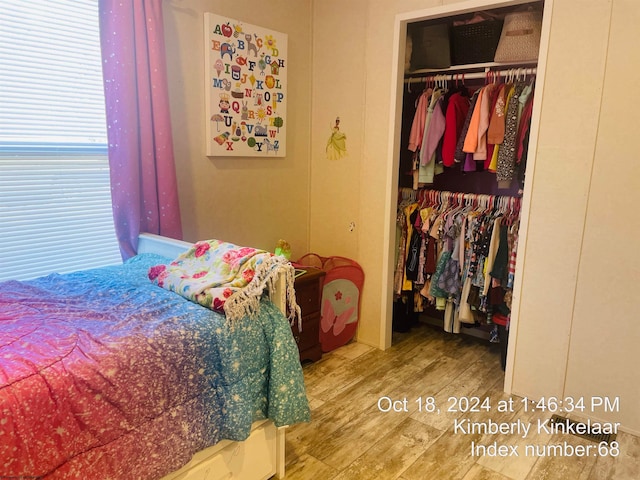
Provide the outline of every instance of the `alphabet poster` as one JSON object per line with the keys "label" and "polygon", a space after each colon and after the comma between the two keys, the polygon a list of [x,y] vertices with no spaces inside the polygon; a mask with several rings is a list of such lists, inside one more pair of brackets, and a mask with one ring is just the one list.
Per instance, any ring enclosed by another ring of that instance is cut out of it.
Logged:
{"label": "alphabet poster", "polygon": [[287,51],[288,35],[211,13],[205,13],[205,43],[206,114],[207,156],[282,157],[286,155]]}

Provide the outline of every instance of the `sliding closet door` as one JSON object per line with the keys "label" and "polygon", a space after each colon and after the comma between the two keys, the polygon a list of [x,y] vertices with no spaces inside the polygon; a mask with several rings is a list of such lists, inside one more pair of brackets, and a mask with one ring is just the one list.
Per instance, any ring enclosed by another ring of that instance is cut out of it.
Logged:
{"label": "sliding closet door", "polygon": [[[640,257],[638,250],[640,235],[640,164],[638,157],[637,131],[640,124],[640,109],[629,104],[630,92],[621,85],[640,85],[640,51],[628,46],[640,44],[640,4],[635,0],[613,0],[610,36],[600,119],[579,268],[564,395],[576,397],[606,396],[610,398],[609,413],[604,406],[593,411],[593,417],[620,422],[628,429],[640,433],[640,344],[640,311],[638,303],[640,296]],[[620,398],[619,411],[614,402],[615,396]]]}
{"label": "sliding closet door", "polygon": [[521,274],[517,323],[510,333],[509,350],[513,357],[512,393],[530,397],[559,396],[563,394],[577,276],[589,187],[597,134],[610,19],[610,6],[600,0],[585,0],[577,16],[573,2],[555,1],[553,7],[535,162],[532,169],[527,169],[530,191],[529,210],[523,244],[519,242],[517,275]]}

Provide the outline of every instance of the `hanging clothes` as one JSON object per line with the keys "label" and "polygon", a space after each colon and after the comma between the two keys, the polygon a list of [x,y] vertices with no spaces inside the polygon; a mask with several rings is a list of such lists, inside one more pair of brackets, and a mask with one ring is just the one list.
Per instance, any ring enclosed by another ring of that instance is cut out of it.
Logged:
{"label": "hanging clothes", "polygon": [[434,139],[441,137],[441,131],[443,134],[445,124],[444,117],[438,104],[445,92],[441,89],[437,89],[433,91],[427,112],[425,124],[425,129],[423,133],[422,147],[420,151],[420,159],[418,171],[418,184],[432,184],[434,181],[434,176],[438,173],[442,170],[436,171],[435,150],[438,142]]}
{"label": "hanging clothes", "polygon": [[428,88],[423,91],[418,100],[410,132],[408,149],[413,152],[419,151],[422,143],[429,100],[432,92],[432,88]]}
{"label": "hanging clothes", "polygon": [[412,165],[413,189],[417,191],[418,185],[418,174],[420,149],[422,144],[427,116],[428,107],[433,90],[430,88],[425,88],[425,89],[416,102],[416,110],[414,115],[410,132],[408,148],[409,151],[413,152]]}
{"label": "hanging clothes", "polygon": [[489,128],[487,134],[487,139],[490,144],[502,144],[504,137],[504,128],[505,126],[504,117],[506,109],[506,97],[510,90],[511,86],[506,84],[501,84],[498,91],[491,117]]}
{"label": "hanging clothes", "polygon": [[468,114],[463,125],[458,141],[456,145],[456,151],[454,157],[455,161],[459,163],[464,162],[466,158],[466,152],[463,151],[465,141],[469,128],[471,122],[471,118],[475,109],[476,104],[478,99],[479,91],[476,91],[472,96]]}
{"label": "hanging clothes", "polygon": [[509,315],[509,307],[505,302],[512,298],[508,294],[513,286],[512,276],[517,248],[517,235],[519,208],[519,200],[512,197],[501,197],[420,190],[416,202],[403,208],[405,235],[404,259],[405,267],[402,291],[412,291],[416,298],[412,300],[418,309],[422,309],[421,303],[428,302],[445,314],[445,330],[459,333],[461,323],[491,323],[494,312]]}
{"label": "hanging clothes", "polygon": [[455,160],[456,146],[469,111],[470,103],[470,99],[459,92],[453,94],[449,99],[447,110],[445,117],[445,127],[442,150],[443,165],[449,167],[454,166]]}
{"label": "hanging clothes", "polygon": [[499,189],[523,186],[534,90],[532,81],[526,84],[521,81],[511,78],[508,83],[497,83],[493,81],[479,88],[470,96],[466,86],[455,87],[448,91],[442,87],[426,88],[417,100],[409,137],[408,148],[414,155],[412,163],[413,186],[415,190],[434,183],[437,175],[448,169],[457,168],[465,172],[488,171],[496,174],[496,182]]}
{"label": "hanging clothes", "polygon": [[517,179],[519,184],[524,188],[525,175],[527,160],[527,156],[533,106],[533,94],[528,99],[524,107],[522,112],[518,129],[517,141],[516,164]]}
{"label": "hanging clothes", "polygon": [[507,86],[504,84],[498,84],[496,87],[494,96],[490,111],[490,119],[489,126],[487,130],[487,142],[488,146],[487,151],[487,156],[483,166],[485,170],[489,170],[496,146],[502,143],[504,136],[504,121],[505,91]]}
{"label": "hanging clothes", "polygon": [[462,150],[466,153],[475,153],[478,143],[478,133],[480,122],[481,107],[485,92],[485,87],[479,90],[467,130]]}
{"label": "hanging clothes", "polygon": [[516,145],[518,126],[518,111],[520,103],[519,98],[525,85],[517,84],[514,88],[514,92],[509,102],[506,115],[505,132],[504,140],[499,152],[496,172],[499,188],[509,188],[513,179],[515,171]]}
{"label": "hanging clothes", "polygon": [[437,147],[443,136],[446,124],[446,119],[443,111],[444,97],[440,96],[436,101],[432,109],[430,106],[431,114],[431,118],[428,129],[425,134],[424,152],[423,163],[426,158],[428,162],[434,161]]}
{"label": "hanging clothes", "polygon": [[501,141],[495,145],[491,161],[488,170],[495,173],[497,172],[497,168],[500,149],[501,149],[504,142],[504,137],[506,130],[506,119],[508,106],[515,91],[515,85],[512,84],[505,87],[506,93],[505,99],[504,110],[502,118],[498,117],[498,134],[501,135]]}
{"label": "hanging clothes", "polygon": [[490,121],[491,111],[491,107],[498,85],[491,83],[485,87],[480,107],[480,111],[477,146],[473,156],[474,161],[484,161],[487,157],[487,133]]}

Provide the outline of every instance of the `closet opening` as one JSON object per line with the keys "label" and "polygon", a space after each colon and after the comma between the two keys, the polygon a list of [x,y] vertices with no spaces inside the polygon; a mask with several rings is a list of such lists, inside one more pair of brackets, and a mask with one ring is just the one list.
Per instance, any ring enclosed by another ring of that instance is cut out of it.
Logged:
{"label": "closet opening", "polygon": [[[485,340],[506,343],[517,327],[518,300],[522,271],[531,184],[530,178],[534,163],[552,1],[481,1],[476,0],[396,16],[395,37],[397,52],[393,82],[390,150],[388,201],[390,220],[384,312],[383,348],[391,346],[392,331],[408,331],[416,321],[431,323],[452,334],[469,334]],[[505,22],[509,22],[511,35],[527,34],[536,27],[539,41],[534,54],[509,51],[500,40]],[[513,30],[513,18],[526,11],[539,22],[535,27],[526,24]],[[503,367],[506,371],[505,391],[510,389],[510,369],[514,347],[503,353]],[[492,115],[497,119],[491,128]]]}

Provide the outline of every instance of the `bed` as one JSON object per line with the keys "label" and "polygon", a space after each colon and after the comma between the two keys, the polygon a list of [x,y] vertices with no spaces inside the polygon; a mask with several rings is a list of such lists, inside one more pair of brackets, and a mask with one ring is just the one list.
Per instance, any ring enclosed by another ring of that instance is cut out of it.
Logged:
{"label": "bed", "polygon": [[151,283],[147,277],[148,268],[171,260],[192,244],[150,235],[141,235],[138,255],[123,265],[63,275],[52,275],[27,282],[10,281],[0,285],[0,477],[114,479],[263,479],[284,476],[284,426],[309,420],[309,412],[297,350],[284,312],[284,294],[276,292],[273,303],[264,300],[257,318],[243,318],[229,327],[225,317]]}

